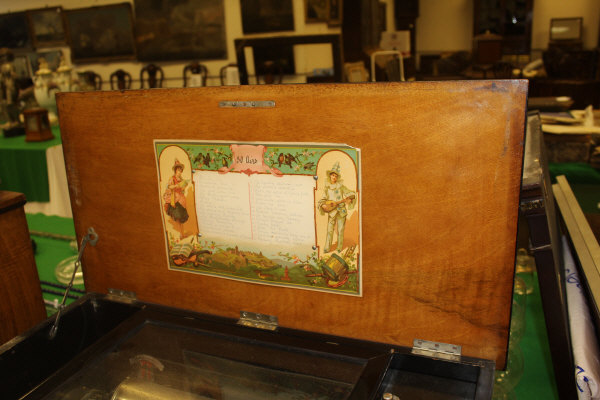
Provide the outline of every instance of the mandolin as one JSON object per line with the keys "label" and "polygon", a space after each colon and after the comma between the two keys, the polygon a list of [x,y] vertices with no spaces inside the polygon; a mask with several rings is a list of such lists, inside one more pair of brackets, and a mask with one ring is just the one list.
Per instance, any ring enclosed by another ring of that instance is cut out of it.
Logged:
{"label": "mandolin", "polygon": [[343,203],[347,199],[353,200],[356,196],[352,195],[339,201],[328,200],[321,205],[321,209],[325,212],[330,212],[334,210],[339,204]]}

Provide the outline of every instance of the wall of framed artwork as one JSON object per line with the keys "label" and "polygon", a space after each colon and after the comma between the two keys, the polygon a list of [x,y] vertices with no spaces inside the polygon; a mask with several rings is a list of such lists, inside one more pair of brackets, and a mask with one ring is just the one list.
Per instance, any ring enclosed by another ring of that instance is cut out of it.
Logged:
{"label": "wall of framed artwork", "polygon": [[[198,42],[211,38],[210,48],[204,50],[192,47],[186,48],[179,52],[171,52],[166,45],[162,45],[163,53],[144,54],[143,42],[153,33],[159,40],[178,33],[166,31],[152,33],[148,30],[135,30],[140,15],[136,10],[138,1],[142,4],[169,3],[168,9],[187,2],[183,0],[165,0],[161,2],[148,0],[125,0],[131,8],[133,16],[133,35],[136,53],[132,56],[130,51],[120,52],[113,51],[103,52],[100,47],[85,53],[85,36],[78,42],[69,39],[71,31],[66,27],[67,44],[50,45],[48,38],[39,37],[35,46],[30,32],[29,39],[31,43],[27,49],[19,50],[19,53],[28,54],[50,51],[60,47],[68,63],[73,65],[75,72],[92,70],[102,77],[104,89],[110,89],[110,75],[119,68],[128,71],[134,78],[139,77],[141,68],[149,62],[154,62],[163,68],[166,79],[162,87],[183,87],[183,69],[191,62],[199,62],[208,69],[207,85],[220,85],[220,70],[223,66],[237,62],[234,39],[270,36],[340,34],[340,26],[329,26],[327,22],[307,23],[305,19],[305,0],[288,0],[289,4],[279,15],[284,15],[284,23],[273,23],[270,29],[285,29],[291,25],[293,30],[280,30],[258,33],[245,33],[242,20],[242,7],[247,0],[213,0],[189,0],[187,4],[197,2],[216,8],[216,4],[222,5],[222,23],[213,24],[211,29],[224,37],[223,41],[215,40],[216,35],[207,31],[198,37]],[[332,64],[330,47],[315,45],[300,45],[294,47],[293,55],[286,53],[285,58],[294,60],[295,74],[285,74],[284,83],[300,83],[306,80],[305,76],[316,68],[329,70]],[[122,4],[124,0],[64,0],[54,3],[43,0],[19,0],[18,12],[42,11],[46,13],[60,6],[64,18],[74,10],[82,10],[81,13],[91,15],[94,9]],[[0,14],[14,11],[14,4],[10,8],[0,2]],[[81,31],[101,31],[89,26]],[[132,87],[137,89],[140,85],[135,78]],[[189,38],[184,31],[182,42]],[[169,17],[163,12],[159,19]],[[277,13],[272,12],[270,17],[277,17]],[[37,55],[32,55],[34,65]],[[93,34],[98,38],[101,34]],[[259,60],[263,57],[258,53]]]}
{"label": "wall of framed artwork", "polygon": [[[450,2],[441,2],[437,0],[419,0],[419,17],[416,23],[416,40],[418,53],[429,54],[449,51],[470,50],[472,43],[472,15],[474,0],[457,0]],[[247,0],[223,0],[227,54],[226,59],[207,59],[201,61],[208,69],[207,85],[220,85],[219,72],[220,68],[230,63],[236,63],[234,40],[245,37],[299,35],[340,33],[342,29],[327,22],[306,22],[306,0],[292,0],[294,30],[262,33],[244,33],[242,26],[242,11],[241,2]],[[552,1],[536,1],[533,11],[532,38],[532,56],[548,46],[549,24],[551,17],[571,15],[579,16],[585,15],[583,35],[583,46],[588,48],[597,47],[600,29],[600,16],[597,11],[597,0],[573,0],[568,2]],[[117,3],[125,0],[62,0],[53,2],[46,0],[20,0],[0,2],[0,14],[11,14],[50,7],[61,6],[64,11],[85,7],[99,6]],[[146,63],[132,59],[107,62],[101,61],[81,64],[81,69],[94,71],[99,74],[108,82],[110,74],[120,68],[128,70],[135,76],[139,76],[139,70]],[[185,65],[194,60],[178,61],[173,60],[161,63],[167,77],[183,77],[182,71]],[[302,64],[304,57],[315,61],[328,51],[314,53],[314,49],[306,50],[306,56],[299,57],[295,48],[295,62]],[[22,31],[21,38],[13,42],[19,46],[26,45],[30,50],[33,46],[31,35]],[[165,87],[179,87],[184,83],[182,78],[170,78],[165,83]],[[303,77],[285,76],[284,82],[303,82]],[[393,13],[388,12],[387,21],[389,31],[394,28]],[[395,0],[384,0],[389,11],[394,9]],[[8,37],[1,31],[5,24],[0,23],[0,42]],[[345,0],[341,10],[352,6],[352,0]],[[5,29],[13,39],[14,31]],[[75,67],[79,67],[79,61],[74,61]],[[127,0],[130,4],[134,4],[136,0]],[[297,68],[302,74],[304,69]]]}

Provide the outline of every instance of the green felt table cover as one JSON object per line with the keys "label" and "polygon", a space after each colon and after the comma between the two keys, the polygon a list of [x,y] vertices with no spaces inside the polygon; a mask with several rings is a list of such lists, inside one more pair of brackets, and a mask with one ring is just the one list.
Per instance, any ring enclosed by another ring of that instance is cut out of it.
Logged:
{"label": "green felt table cover", "polygon": [[24,193],[28,201],[43,202],[49,202],[49,191],[48,172],[46,156],[46,150],[51,147],[61,144],[61,139],[59,127],[52,127],[52,132],[55,137],[51,140],[39,142],[25,142],[25,136],[20,136],[8,138],[0,135],[0,190]]}
{"label": "green felt table cover", "polygon": [[524,363],[523,374],[514,391],[517,399],[533,399],[558,400],[559,398],[556,385],[542,304],[537,275],[536,273],[532,280],[533,292],[527,296],[526,303],[526,324],[524,333],[519,343],[523,355]]}
{"label": "green felt table cover", "polygon": [[[59,240],[32,234],[32,238],[36,245],[35,259],[40,280],[57,284],[59,283],[54,273],[56,266],[63,260],[78,254],[71,248],[69,240]],[[40,213],[38,214],[25,214],[30,232],[43,232],[75,237],[75,231],[72,219],[55,216],[48,216]],[[44,299],[51,301],[58,300],[58,302],[62,301],[62,296],[47,293],[43,293]],[[47,289],[64,292],[65,291],[45,285],[41,285],[43,289]],[[74,288],[84,290],[84,285],[74,285]],[[49,315],[55,312],[53,309],[47,308]],[[75,299],[67,299],[66,304],[70,304]]]}
{"label": "green felt table cover", "polygon": [[552,182],[556,184],[556,176],[563,175],[566,177],[570,185],[577,184],[589,184],[600,185],[600,170],[593,168],[590,164],[584,163],[549,163],[548,166]]}

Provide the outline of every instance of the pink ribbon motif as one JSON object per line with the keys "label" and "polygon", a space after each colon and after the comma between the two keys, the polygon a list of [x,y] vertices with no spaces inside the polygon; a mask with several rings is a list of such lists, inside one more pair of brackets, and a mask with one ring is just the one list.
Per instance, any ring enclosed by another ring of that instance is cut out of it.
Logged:
{"label": "pink ribbon motif", "polygon": [[279,177],[283,175],[278,169],[267,166],[264,161],[264,155],[266,151],[266,146],[262,145],[245,145],[231,144],[230,148],[232,152],[232,164],[228,167],[223,167],[218,170],[219,173],[224,174],[230,172],[235,171],[247,174],[249,176],[256,173],[263,173],[267,172]]}

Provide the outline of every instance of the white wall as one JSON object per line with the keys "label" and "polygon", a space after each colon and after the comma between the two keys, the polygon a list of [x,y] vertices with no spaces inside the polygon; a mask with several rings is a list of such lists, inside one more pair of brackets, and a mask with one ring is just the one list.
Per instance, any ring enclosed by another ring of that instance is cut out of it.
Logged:
{"label": "white wall", "polygon": [[[474,0],[420,0],[420,15],[417,21],[416,47],[419,53],[426,53],[463,50],[470,51],[472,47],[473,15]],[[532,50],[541,50],[547,48],[549,37],[549,26],[551,18],[569,17],[583,17],[584,29],[583,43],[585,48],[593,48],[598,46],[598,32],[600,21],[600,0],[533,0]]]}
{"label": "white wall", "polygon": [[473,15],[473,0],[419,0],[419,17],[416,24],[416,47],[418,53],[436,53],[448,51],[471,50],[472,45]]}
{"label": "white wall", "polygon": [[[226,60],[200,60],[206,66],[209,74],[208,85],[220,85],[219,72],[222,66],[236,62],[236,55],[234,47],[234,40],[239,38],[305,34],[321,34],[340,33],[340,28],[329,28],[326,23],[314,23],[306,24],[304,17],[304,0],[293,0],[295,32],[244,35],[242,31],[240,0],[224,0],[227,49],[228,56]],[[66,9],[71,9],[126,2],[131,0],[31,0],[0,0],[0,13],[13,12],[59,5]],[[312,45],[310,46],[298,46],[295,50],[296,68],[299,73],[307,73],[316,68],[327,68],[333,65],[330,48],[326,45]],[[76,70],[91,70],[101,75],[105,89],[109,88],[109,83],[110,74],[119,69],[123,69],[129,72],[134,80],[139,79],[140,69],[149,62],[124,61],[116,62],[74,65]],[[183,67],[193,60],[179,62],[154,62],[162,67],[166,78],[176,78],[165,81],[163,87],[181,87]],[[134,81],[132,88],[139,88],[139,83]],[[304,81],[304,77],[300,76],[295,81]],[[68,48],[64,49],[68,52]]]}

